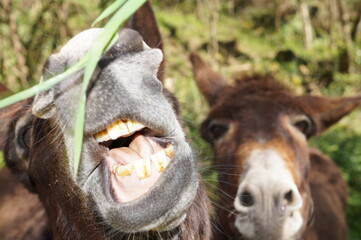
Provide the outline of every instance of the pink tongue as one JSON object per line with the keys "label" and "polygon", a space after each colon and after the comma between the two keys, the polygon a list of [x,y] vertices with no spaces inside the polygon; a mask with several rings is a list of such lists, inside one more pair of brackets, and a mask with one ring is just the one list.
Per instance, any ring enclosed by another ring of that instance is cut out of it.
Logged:
{"label": "pink tongue", "polygon": [[[115,196],[120,203],[128,202],[134,200],[138,198],[147,192],[156,182],[160,175],[155,169],[153,165],[152,168],[151,177],[139,180],[134,170],[130,176],[128,176],[123,178],[111,173],[110,178],[112,191]],[[163,149],[160,145],[149,137],[138,134],[133,140],[128,147],[124,147],[111,149],[109,153],[112,160],[111,161],[109,167],[110,172],[113,165],[121,163],[121,164],[125,165],[134,161],[141,159],[149,158],[153,154]]]}
{"label": "pink tongue", "polygon": [[128,147],[115,148],[110,150],[110,155],[116,162],[124,164],[124,165],[132,162],[133,161],[143,158],[147,158],[151,155],[162,149],[162,147],[157,143],[152,140],[148,137],[144,137],[143,135],[138,134],[133,140]]}

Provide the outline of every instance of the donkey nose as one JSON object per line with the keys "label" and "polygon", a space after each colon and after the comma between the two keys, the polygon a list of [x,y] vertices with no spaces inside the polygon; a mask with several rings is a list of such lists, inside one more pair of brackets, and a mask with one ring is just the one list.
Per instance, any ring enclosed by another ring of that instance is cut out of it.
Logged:
{"label": "donkey nose", "polygon": [[295,188],[289,190],[281,196],[281,201],[279,202],[281,210],[285,210],[286,208],[291,212],[293,212],[299,210],[302,206],[303,202],[302,197],[299,192],[297,188]]}
{"label": "donkey nose", "polygon": [[265,181],[264,184],[260,183],[255,185],[255,183],[247,184],[241,184],[237,198],[235,204],[236,210],[241,211],[239,212],[247,211],[251,208],[255,208],[259,207],[261,208],[265,207],[273,209],[278,209],[280,213],[287,212],[293,212],[299,210],[302,206],[302,198],[297,188],[294,184],[286,184],[281,182]]}
{"label": "donkey nose", "polygon": [[249,191],[245,191],[241,193],[239,197],[239,201],[242,206],[246,207],[250,207],[254,205],[255,201],[254,197]]}
{"label": "donkey nose", "polygon": [[293,192],[294,191],[290,190],[288,191],[284,194],[283,194],[282,198],[283,196],[282,206],[292,205],[293,199]]}
{"label": "donkey nose", "polygon": [[292,174],[289,168],[287,168],[285,159],[276,151],[272,149],[257,149],[250,153],[244,167],[245,171],[241,176],[236,198],[234,202],[234,205],[237,211],[242,212],[254,211],[258,212],[258,210],[269,213],[283,212],[286,211],[291,213],[300,209],[303,205],[303,201]]}

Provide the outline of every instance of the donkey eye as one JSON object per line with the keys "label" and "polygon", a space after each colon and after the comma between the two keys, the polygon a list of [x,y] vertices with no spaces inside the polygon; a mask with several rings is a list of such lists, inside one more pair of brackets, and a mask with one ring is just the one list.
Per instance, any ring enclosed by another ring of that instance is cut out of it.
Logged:
{"label": "donkey eye", "polygon": [[210,134],[213,140],[214,139],[218,139],[224,135],[228,130],[229,128],[227,124],[226,123],[212,122],[210,124],[208,129]]}
{"label": "donkey eye", "polygon": [[30,145],[29,143],[30,141],[30,127],[29,125],[25,125],[19,129],[17,141],[21,148],[22,147],[24,149],[28,149]]}
{"label": "donkey eye", "polygon": [[307,132],[307,131],[309,127],[309,122],[305,120],[301,120],[303,121],[299,121],[295,123],[295,125],[300,131],[304,133]]}
{"label": "donkey eye", "polygon": [[293,125],[300,131],[308,137],[312,134],[312,129],[313,129],[311,120],[310,119],[310,118],[304,115],[300,116],[297,116],[293,121]]}

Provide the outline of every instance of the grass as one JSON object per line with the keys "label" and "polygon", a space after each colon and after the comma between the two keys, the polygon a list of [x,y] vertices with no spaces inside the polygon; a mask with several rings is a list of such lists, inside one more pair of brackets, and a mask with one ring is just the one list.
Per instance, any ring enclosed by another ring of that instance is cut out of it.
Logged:
{"label": "grass", "polygon": [[5,165],[3,152],[0,151],[0,169]]}

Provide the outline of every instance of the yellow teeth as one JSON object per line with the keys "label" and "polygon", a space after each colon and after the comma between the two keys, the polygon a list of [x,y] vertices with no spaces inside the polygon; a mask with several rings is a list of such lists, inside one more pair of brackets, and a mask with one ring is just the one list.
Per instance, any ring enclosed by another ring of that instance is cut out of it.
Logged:
{"label": "yellow teeth", "polygon": [[105,130],[101,131],[94,135],[94,136],[97,141],[98,142],[102,142],[110,140],[114,140],[120,137],[124,137],[129,136],[135,132],[140,130],[144,128],[145,126],[139,123],[135,122],[131,120],[119,120],[109,125]]}
{"label": "yellow teeth", "polygon": [[126,123],[126,124],[128,128],[129,132],[134,132],[139,130],[145,127],[145,126],[140,123],[134,121],[128,120]]}
{"label": "yellow teeth", "polygon": [[150,177],[151,173],[151,164],[150,159],[142,159],[135,162],[134,163],[134,167],[137,175],[139,179],[144,179]]}
{"label": "yellow teeth", "polygon": [[164,151],[167,157],[172,158],[174,154],[174,149],[172,145],[170,144],[168,144],[166,148],[165,150],[164,148]]}
{"label": "yellow teeth", "polygon": [[129,133],[127,128],[125,124],[121,121],[117,121],[119,122],[116,122],[107,127],[106,130],[109,136],[112,140],[114,140],[121,136],[127,135]]}
{"label": "yellow teeth", "polygon": [[106,130],[102,130],[104,131],[98,132],[99,133],[95,134],[95,138],[97,141],[98,142],[102,142],[107,141],[111,139]]}
{"label": "yellow teeth", "polygon": [[151,173],[151,162],[150,158],[146,158],[148,159],[143,159],[144,165],[144,174],[145,172],[144,177],[146,178],[150,177]]}
{"label": "yellow teeth", "polygon": [[[168,164],[168,160],[166,155],[164,151],[159,151],[155,156],[155,160],[154,158],[153,163],[158,172],[163,172]],[[152,156],[151,157],[152,159]]]}
{"label": "yellow teeth", "polygon": [[117,174],[118,176],[123,177],[131,175],[133,171],[134,167],[133,165],[129,164],[127,165],[114,165],[113,168],[113,173]]}
{"label": "yellow teeth", "polygon": [[171,157],[168,156],[174,156],[174,149],[172,145],[168,145],[167,148],[152,155],[148,158],[140,159],[126,165],[117,164],[113,166],[113,173],[121,177],[129,176],[133,173],[134,169],[138,179],[142,180],[151,176],[152,168],[152,164],[156,170],[160,173],[164,171],[168,165]]}

